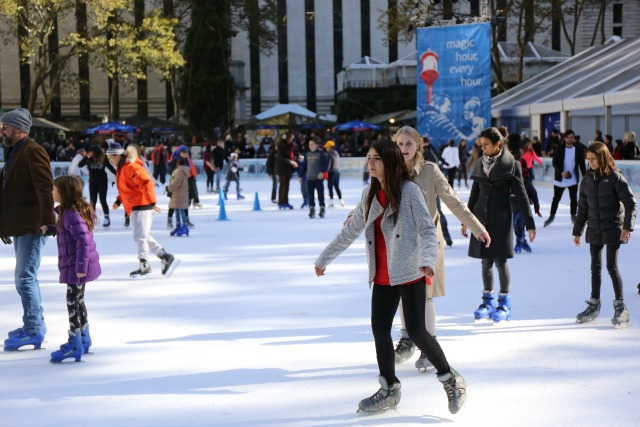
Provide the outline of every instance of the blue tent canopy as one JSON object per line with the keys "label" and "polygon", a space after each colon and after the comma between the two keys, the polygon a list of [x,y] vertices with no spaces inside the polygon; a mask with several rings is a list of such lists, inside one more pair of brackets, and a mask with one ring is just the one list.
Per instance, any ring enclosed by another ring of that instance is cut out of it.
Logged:
{"label": "blue tent canopy", "polygon": [[376,125],[359,120],[355,120],[337,125],[333,128],[337,131],[360,131],[375,130],[379,130],[382,128]]}
{"label": "blue tent canopy", "polygon": [[98,134],[107,134],[130,133],[137,133],[140,131],[137,127],[117,122],[111,121],[85,130],[84,133],[89,135]]}

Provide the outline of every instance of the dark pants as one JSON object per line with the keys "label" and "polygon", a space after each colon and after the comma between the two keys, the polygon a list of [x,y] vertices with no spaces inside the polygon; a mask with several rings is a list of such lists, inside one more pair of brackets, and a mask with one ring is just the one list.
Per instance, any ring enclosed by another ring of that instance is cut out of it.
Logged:
{"label": "dark pants", "polygon": [[516,238],[516,244],[522,245],[526,241],[525,232],[525,225],[524,216],[522,211],[518,210],[513,212],[513,222],[514,230]]}
{"label": "dark pants", "polygon": [[446,218],[442,211],[441,206],[441,200],[438,196],[436,199],[437,204],[437,208],[439,213],[440,220],[442,232],[443,232],[443,236],[447,245],[450,246],[453,244],[450,234],[448,230],[448,223]]}
{"label": "dark pants", "polygon": [[307,179],[307,191],[308,203],[310,207],[315,207],[315,201],[314,190],[317,191],[318,197],[319,206],[323,207],[325,206],[324,197],[324,189],[323,180],[317,179],[311,180]]}
{"label": "dark pants", "polygon": [[278,183],[278,178],[275,174],[271,176],[272,181],[272,185],[271,200],[274,201],[275,201],[277,197]]}
{"label": "dark pants", "polygon": [[452,188],[454,187],[454,183],[456,176],[458,168],[456,167],[450,167],[452,168],[447,168],[447,179],[449,184]]}
{"label": "dark pants", "polygon": [[194,203],[200,203],[199,198],[197,186],[195,177],[189,177],[188,179],[189,201],[193,200]]}
{"label": "dark pants", "polygon": [[67,293],[66,298],[69,322],[69,330],[73,331],[81,328],[88,323],[88,317],[84,299],[85,285],[83,284],[67,284]]}
{"label": "dark pants", "polygon": [[90,201],[95,212],[98,195],[100,196],[100,202],[105,216],[109,216],[109,206],[107,202],[108,181],[97,183],[89,180],[89,185]]}
{"label": "dark pants", "polygon": [[[615,298],[621,300],[624,298],[622,280],[617,265],[617,260],[620,244],[608,244],[606,252],[606,267],[611,278],[613,286]],[[601,273],[602,267],[601,262],[603,245],[590,244],[591,262],[591,283],[592,287],[591,298],[600,299],[601,281]]]}
{"label": "dark pants", "polygon": [[386,380],[388,384],[396,383],[395,368],[395,360],[393,340],[391,334],[394,317],[401,298],[402,300],[405,323],[409,336],[419,349],[426,354],[428,359],[436,369],[438,374],[443,374],[449,372],[450,368],[445,355],[437,340],[427,332],[425,325],[425,315],[426,285],[424,279],[416,284],[392,286],[374,284],[372,293],[371,312],[371,324],[375,343],[378,365],[380,373]]}
{"label": "dark pants", "polygon": [[207,175],[207,179],[206,183],[207,189],[209,189],[213,190],[214,178],[214,171],[209,169],[205,169],[206,175]]}
{"label": "dark pants", "polygon": [[158,178],[162,184],[165,184],[166,174],[166,169],[167,169],[165,164],[162,164],[158,165],[154,165],[153,170],[153,176],[154,180],[158,181]]}
{"label": "dark pants", "polygon": [[[555,215],[557,211],[559,203],[561,199],[565,189],[565,187],[554,186],[554,195],[552,201],[550,212],[550,215]],[[578,186],[574,184],[573,186],[567,187],[569,191],[570,201],[570,215],[576,215],[577,209],[577,196]]]}
{"label": "dark pants", "polygon": [[338,199],[342,199],[342,195],[341,191],[339,187],[340,177],[340,172],[337,170],[328,172],[328,187],[329,195],[330,199],[333,199],[333,189],[335,189]]}
{"label": "dark pants", "polygon": [[462,163],[458,169],[457,177],[458,179],[458,186],[460,186],[461,180],[461,178],[464,178],[465,185],[467,185],[468,179],[466,163],[466,161],[463,165]]}
{"label": "dark pants", "polygon": [[281,175],[277,177],[279,182],[278,197],[278,205],[288,205],[289,203],[288,196],[289,192],[289,188],[291,177],[291,175]]}
{"label": "dark pants", "polygon": [[508,293],[510,289],[510,274],[506,259],[482,259],[482,275],[484,291],[491,292],[493,291],[493,273],[492,269],[494,262],[498,271],[500,286],[500,293]]}

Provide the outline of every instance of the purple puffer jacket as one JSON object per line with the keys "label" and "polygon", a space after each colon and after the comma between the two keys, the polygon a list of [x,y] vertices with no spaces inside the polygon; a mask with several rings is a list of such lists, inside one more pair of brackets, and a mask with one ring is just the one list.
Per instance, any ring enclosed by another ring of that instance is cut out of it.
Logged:
{"label": "purple puffer jacket", "polygon": [[[64,212],[60,227],[58,229],[57,241],[58,249],[58,265],[60,273],[60,283],[71,284],[83,284],[97,279],[101,273],[101,268],[99,262],[99,257],[93,237],[93,233],[89,230],[86,223],[76,211],[68,210]],[[77,273],[84,273],[87,275],[81,278],[77,276]]]}

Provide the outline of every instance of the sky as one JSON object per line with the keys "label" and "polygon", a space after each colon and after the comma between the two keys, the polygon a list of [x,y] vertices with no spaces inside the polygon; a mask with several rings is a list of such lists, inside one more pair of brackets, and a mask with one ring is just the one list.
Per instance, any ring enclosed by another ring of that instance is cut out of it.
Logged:
{"label": "sky", "polygon": [[[403,426],[449,424],[464,426],[640,426],[640,329],[634,322],[640,315],[638,235],[622,248],[618,259],[632,326],[618,330],[611,326],[613,291],[607,272],[603,272],[601,317],[589,324],[575,324],[575,315],[583,310],[590,295],[589,245],[573,246],[567,194],[562,199],[555,223],[543,229],[543,218],[536,218],[538,232],[531,254],[522,254],[509,261],[513,319],[499,324],[473,321],[473,312],[482,300],[480,261],[467,257],[468,241],[459,234],[459,221],[448,212],[449,227],[455,243],[445,250],[447,295],[436,299],[437,337],[450,363],[465,378],[470,388],[464,413],[454,416],[448,412],[446,395],[434,372],[420,373],[413,366],[417,356],[397,366],[396,374],[402,383],[402,400],[396,409],[373,415],[356,414],[358,402],[378,391],[375,351],[370,328],[370,294],[362,236],[327,268],[325,277],[316,278],[312,262],[339,230],[345,217],[359,199],[363,187],[360,179],[344,177],[341,182],[346,207],[327,208],[326,219],[308,219],[295,179],[291,184],[290,199],[296,210],[279,211],[270,200],[270,179],[242,179],[244,201],[232,197],[224,204],[228,220],[219,222],[218,195],[205,192],[203,179],[199,183],[203,208],[189,212],[195,226],[189,237],[170,237],[166,225],[167,197],[160,195],[157,201],[164,211],[154,217],[153,236],[182,262],[170,278],[161,277],[159,259],[151,259],[152,278],[131,281],[129,274],[138,264],[131,229],[124,228],[122,209],[112,213],[111,229],[96,228],[95,236],[104,274],[88,285],[85,295],[93,341],[92,352],[79,363],[50,364],[50,353],[67,340],[66,287],[58,283],[56,240],[47,241],[39,274],[48,333],[42,351],[0,352],[0,426],[66,425],[109,426]],[[0,246],[0,330],[4,333],[21,325],[22,308],[13,283],[14,254],[11,246]],[[538,185],[543,215],[548,214],[553,189],[547,185]],[[464,187],[456,191],[466,201],[470,191]],[[391,334],[398,340],[399,318]],[[253,211],[257,192],[261,210]],[[109,202],[116,194],[110,187]]]}

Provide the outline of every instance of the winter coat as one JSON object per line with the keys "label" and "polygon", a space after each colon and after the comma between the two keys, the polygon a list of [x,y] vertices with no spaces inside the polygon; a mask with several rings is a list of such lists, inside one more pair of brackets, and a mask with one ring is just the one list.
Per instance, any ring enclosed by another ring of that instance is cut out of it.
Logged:
{"label": "winter coat", "polygon": [[188,185],[189,171],[189,167],[185,165],[181,165],[176,168],[172,174],[170,182],[166,189],[171,195],[169,206],[170,209],[189,209],[189,190]]}
{"label": "winter coat", "polygon": [[581,236],[586,223],[587,229],[585,238],[586,242],[601,245],[619,243],[620,234],[622,229],[634,231],[636,212],[636,201],[624,176],[617,170],[612,171],[609,175],[601,177],[590,169],[580,184],[578,206],[573,232],[573,236]]}
{"label": "winter coat", "polygon": [[41,234],[40,226],[55,223],[53,195],[53,180],[49,157],[44,148],[31,138],[27,138],[13,155],[6,177],[4,177],[4,169],[0,173],[0,188],[2,189],[0,197],[0,236],[22,236],[28,234]]}
{"label": "winter coat", "polygon": [[[555,170],[554,173],[554,180],[562,183],[562,174],[564,167],[565,151],[566,147],[565,144],[560,144],[556,149],[553,156],[552,164]],[[574,170],[570,172],[574,175],[579,182],[580,172],[584,177],[586,170],[584,154],[584,147],[580,144],[574,144],[575,150],[575,165]]]}
{"label": "winter coat", "polygon": [[[397,222],[393,223],[394,210],[388,206],[381,223],[381,227],[386,245],[390,285],[399,285],[417,280],[424,275],[419,271],[419,267],[429,267],[436,273],[438,246],[436,229],[428,210],[420,187],[413,182],[407,181],[401,185],[401,196]],[[375,221],[385,211],[374,196],[367,219],[365,219],[366,200],[371,187],[364,188],[362,196],[356,207],[352,218],[322,252],[316,260],[315,265],[323,269],[353,243],[364,231],[369,272],[369,284],[373,283],[376,271],[375,252]]]}
{"label": "winter coat", "polygon": [[436,163],[430,162],[415,165],[414,172],[415,176],[413,180],[421,189],[429,212],[437,228],[438,244],[438,251],[435,271],[437,272],[431,279],[432,285],[427,287],[427,298],[445,296],[445,281],[444,254],[445,240],[443,236],[439,213],[437,207],[437,197],[439,196],[444,203],[459,220],[463,225],[467,226],[476,237],[487,232],[485,228],[458,197]]}
{"label": "winter coat", "polygon": [[340,171],[340,155],[336,149],[331,149],[333,150],[327,150],[327,155],[329,159],[328,172]]}
{"label": "winter coat", "polygon": [[138,157],[131,161],[127,160],[120,164],[117,170],[116,183],[118,191],[117,202],[122,204],[129,216],[134,208],[152,206],[156,204],[156,197],[154,187],[154,183],[149,173],[145,168],[142,159]]}
{"label": "winter coat", "polygon": [[513,228],[512,211],[510,199],[511,191],[515,195],[516,202],[523,213],[527,230],[535,230],[535,225],[522,177],[520,164],[509,151],[503,148],[495,164],[488,177],[483,170],[483,163],[480,159],[476,164],[470,178],[474,181],[468,202],[469,209],[486,228],[491,237],[491,243],[488,249],[478,239],[471,239],[468,253],[469,257],[484,259],[505,259],[514,257]]}
{"label": "winter coat", "polygon": [[275,162],[274,168],[276,176],[282,177],[286,179],[291,177],[294,169],[291,163],[293,160],[293,147],[281,140],[277,142],[277,146]]}
{"label": "winter coat", "polygon": [[226,180],[229,181],[238,181],[240,177],[239,173],[244,169],[240,166],[240,162],[237,160],[229,160],[227,164],[226,176]]}
{"label": "winter coat", "polygon": [[[101,273],[101,269],[97,250],[92,231],[89,230],[85,221],[76,210],[65,210],[59,224],[57,237],[58,255],[58,267],[60,274],[59,279],[60,283],[71,284],[82,284],[90,282],[98,278]],[[78,278],[77,273],[84,273],[86,276]]]}

